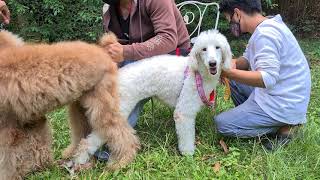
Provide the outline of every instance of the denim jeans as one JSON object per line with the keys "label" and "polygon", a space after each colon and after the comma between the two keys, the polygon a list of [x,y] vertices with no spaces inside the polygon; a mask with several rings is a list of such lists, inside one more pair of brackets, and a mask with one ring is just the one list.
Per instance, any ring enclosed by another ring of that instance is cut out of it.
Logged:
{"label": "denim jeans", "polygon": [[244,138],[261,136],[265,134],[272,133],[276,132],[279,128],[287,124],[285,124],[274,119],[264,112],[260,107],[254,100],[254,88],[234,81],[230,81],[231,97],[236,107],[228,111],[222,113],[218,115],[214,118],[215,124],[218,132],[225,136],[240,137]]}

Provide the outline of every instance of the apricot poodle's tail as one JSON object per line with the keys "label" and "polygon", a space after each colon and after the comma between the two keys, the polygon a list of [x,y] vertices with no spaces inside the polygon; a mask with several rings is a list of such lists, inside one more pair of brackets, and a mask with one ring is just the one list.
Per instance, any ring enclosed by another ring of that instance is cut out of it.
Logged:
{"label": "apricot poodle's tail", "polygon": [[116,35],[114,33],[110,32],[106,33],[100,38],[99,43],[100,46],[104,47],[110,44],[116,43],[118,41]]}
{"label": "apricot poodle's tail", "polygon": [[0,49],[6,48],[9,47],[21,46],[25,44],[24,43],[22,39],[23,38],[21,38],[14,34],[8,31],[4,30],[0,31]]}

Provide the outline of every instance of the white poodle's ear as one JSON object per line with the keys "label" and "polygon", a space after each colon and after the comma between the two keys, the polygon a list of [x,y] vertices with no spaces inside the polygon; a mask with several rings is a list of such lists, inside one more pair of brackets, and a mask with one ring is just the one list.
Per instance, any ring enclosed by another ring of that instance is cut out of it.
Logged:
{"label": "white poodle's ear", "polygon": [[231,69],[232,55],[231,49],[229,43],[228,43],[224,44],[224,45],[222,49],[223,66],[223,70],[224,69],[228,70]]}
{"label": "white poodle's ear", "polygon": [[189,64],[192,70],[198,70],[198,62],[200,59],[200,54],[198,53],[192,53],[190,57],[190,59]]}
{"label": "white poodle's ear", "polygon": [[196,40],[197,42],[197,37],[192,37],[194,38],[191,38],[190,42],[193,44],[195,44]]}

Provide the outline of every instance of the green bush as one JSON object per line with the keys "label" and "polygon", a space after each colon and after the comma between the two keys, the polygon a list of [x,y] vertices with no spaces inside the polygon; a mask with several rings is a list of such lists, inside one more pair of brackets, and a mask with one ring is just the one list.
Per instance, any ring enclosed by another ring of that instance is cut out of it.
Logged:
{"label": "green bush", "polygon": [[[52,42],[64,40],[73,40],[77,39],[89,41],[95,41],[102,33],[102,7],[103,3],[102,0],[36,0],[32,1],[20,0],[8,0],[12,15],[12,21],[8,28],[10,30],[18,34],[27,40]],[[209,29],[213,27],[212,15],[204,17],[202,29]],[[219,30],[228,35],[228,24],[222,17],[219,26]],[[269,0],[263,0],[268,4],[273,3]],[[177,4],[183,0],[176,0]],[[212,2],[211,0],[206,2]]]}
{"label": "green bush", "polygon": [[50,42],[64,40],[83,39],[81,40],[94,41],[102,32],[102,0],[37,0],[33,1],[19,0],[12,0],[8,2],[12,15],[12,22],[8,29],[17,33],[26,39],[31,39],[35,41],[46,41]]}

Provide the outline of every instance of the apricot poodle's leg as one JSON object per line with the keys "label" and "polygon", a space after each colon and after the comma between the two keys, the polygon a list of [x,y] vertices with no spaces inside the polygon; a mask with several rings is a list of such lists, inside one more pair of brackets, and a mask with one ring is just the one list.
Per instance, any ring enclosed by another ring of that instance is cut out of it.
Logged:
{"label": "apricot poodle's leg", "polygon": [[23,132],[15,127],[19,126],[17,124],[17,119],[16,117],[12,117],[6,111],[2,111],[0,115],[0,169],[0,180],[13,179],[22,179],[18,172],[16,158],[15,160],[16,149],[18,145],[17,140],[23,136]]}
{"label": "apricot poodle's leg", "polygon": [[[47,167],[53,163],[52,141],[52,129],[51,129],[49,121],[47,120],[45,116],[43,116],[39,122],[40,123],[36,125],[31,129],[26,129],[22,130],[26,133],[26,139],[23,144],[22,146],[26,147],[31,146],[28,150],[21,150],[21,153],[28,152],[29,152],[29,158],[21,159],[20,165],[21,164],[25,167],[20,169],[31,169],[31,171],[37,171]],[[24,173],[29,173],[29,171],[24,171]]]}
{"label": "apricot poodle's leg", "polygon": [[15,137],[11,135],[17,132],[16,131],[16,130],[12,128],[1,128],[0,133],[1,137],[0,142],[0,180],[13,179],[22,179],[17,170],[17,165],[16,160],[14,155],[15,151],[15,147],[10,146],[14,141]]}
{"label": "apricot poodle's leg", "polygon": [[71,157],[74,155],[74,151],[77,147],[79,144],[81,139],[84,138],[90,133],[91,129],[86,117],[84,113],[85,111],[80,105],[78,101],[69,105],[69,122],[71,130],[71,143],[62,153],[62,158],[66,159]]}
{"label": "apricot poodle's leg", "polygon": [[129,126],[128,122],[121,117],[119,111],[119,104],[118,100],[117,83],[116,85],[117,78],[115,74],[106,74],[103,78],[95,87],[92,91],[85,95],[81,101],[81,103],[87,110],[86,115],[92,128],[92,134],[89,135],[87,139],[82,140],[78,149],[76,160],[76,163],[82,164],[88,161],[89,154],[93,154],[102,144],[107,143],[111,153],[109,164],[111,168],[119,168],[126,165],[133,160],[139,147],[139,143],[138,139],[135,135],[135,131]]}
{"label": "apricot poodle's leg", "polygon": [[39,123],[26,126],[27,127],[20,127],[18,126],[14,127],[2,128],[0,131],[0,137],[2,137],[0,141],[0,180],[5,179],[23,179],[25,175],[31,172],[39,170],[45,168],[53,162],[53,158],[51,146],[52,142],[51,129],[48,122],[44,116],[32,122],[39,122]]}

